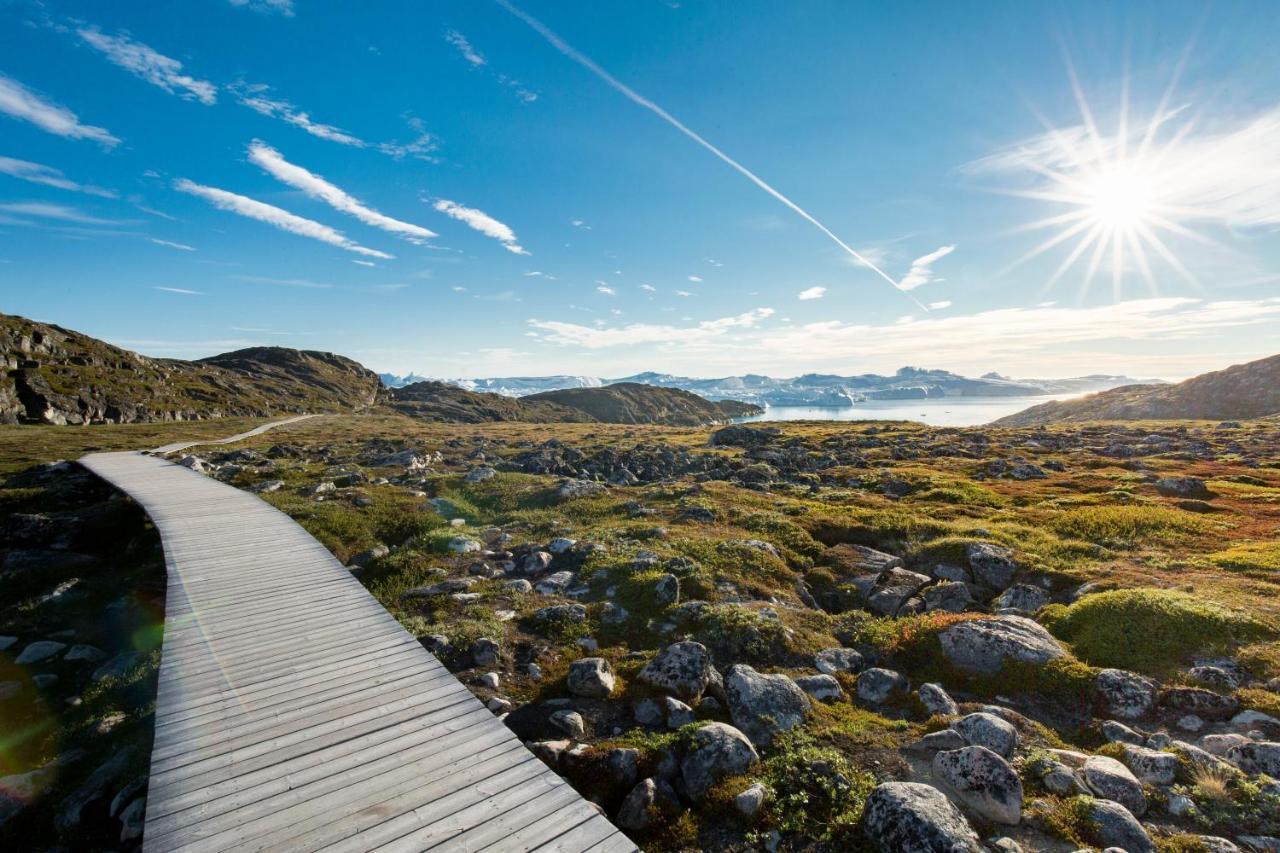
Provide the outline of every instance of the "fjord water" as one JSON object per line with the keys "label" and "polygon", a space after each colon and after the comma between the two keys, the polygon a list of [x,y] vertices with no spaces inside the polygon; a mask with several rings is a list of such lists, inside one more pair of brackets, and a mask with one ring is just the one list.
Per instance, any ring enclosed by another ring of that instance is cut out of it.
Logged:
{"label": "fjord water", "polygon": [[863,401],[847,407],[777,406],[767,408],[765,414],[738,419],[739,422],[810,420],[854,421],[859,420],[903,420],[916,421],[935,426],[974,426],[981,425],[1044,402],[1067,399],[1083,395],[1063,395],[1059,394],[1016,397],[954,397],[914,400],[881,400]]}

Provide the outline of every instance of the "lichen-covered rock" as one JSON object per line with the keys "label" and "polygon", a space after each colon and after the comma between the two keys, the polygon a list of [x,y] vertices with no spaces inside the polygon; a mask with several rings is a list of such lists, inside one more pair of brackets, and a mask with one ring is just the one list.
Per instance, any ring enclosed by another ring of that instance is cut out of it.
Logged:
{"label": "lichen-covered rock", "polygon": [[966,555],[974,578],[978,583],[995,590],[1001,591],[1009,587],[1018,569],[1017,565],[1012,556],[1012,552],[1007,548],[987,542],[971,542],[966,545]]}
{"label": "lichen-covered rock", "polygon": [[1126,743],[1123,747],[1124,762],[1139,781],[1146,784],[1159,785],[1169,785],[1173,783],[1179,766],[1177,757],[1173,754]]}
{"label": "lichen-covered rock", "polygon": [[795,678],[795,684],[811,697],[821,701],[842,701],[845,697],[845,693],[839,682],[832,675],[819,674]]}
{"label": "lichen-covered rock", "polygon": [[730,668],[724,680],[730,715],[735,725],[757,746],[769,746],[776,734],[789,730],[802,723],[810,711],[810,702],[807,696],[788,676],[781,674],[765,675],[746,665],[738,664]]}
{"label": "lichen-covered rock", "polygon": [[948,581],[925,589],[922,595],[926,611],[941,611],[955,613],[965,612],[973,602],[973,597],[967,583],[956,581]]}
{"label": "lichen-covered rock", "polygon": [[1012,825],[1019,824],[1023,799],[1023,788],[1018,775],[1004,758],[987,748],[980,746],[969,746],[959,749],[936,753],[931,766],[934,779],[940,783],[974,814],[994,822]]}
{"label": "lichen-covered rock", "polygon": [[646,778],[637,784],[626,796],[615,818],[617,824],[624,829],[632,831],[642,831],[648,828],[655,818],[655,809],[657,798],[657,781],[652,778]]}
{"label": "lichen-covered rock", "polygon": [[1099,704],[1107,714],[1125,720],[1135,720],[1140,719],[1150,712],[1156,701],[1156,686],[1153,681],[1135,673],[1119,669],[1101,669],[1096,676],[1093,685],[1093,690]]}
{"label": "lichen-covered rock", "polygon": [[709,686],[718,680],[718,676],[712,664],[711,656],[703,644],[692,641],[682,641],[667,646],[645,665],[636,677],[638,681],[689,703],[696,703]]}
{"label": "lichen-covered rock", "polygon": [[608,697],[616,684],[616,679],[611,665],[606,659],[598,657],[588,657],[573,662],[570,666],[566,682],[569,691],[575,695],[593,698],[603,699]]}
{"label": "lichen-covered rock", "polygon": [[999,595],[994,604],[998,609],[1008,609],[1020,611],[1026,613],[1033,613],[1049,602],[1049,594],[1041,587],[1029,584],[1018,584],[1009,588]]}
{"label": "lichen-covered rock", "polygon": [[822,650],[815,655],[815,667],[822,673],[828,675],[834,675],[838,672],[847,672],[856,673],[864,667],[864,658],[856,649],[842,648],[831,648]]}
{"label": "lichen-covered rock", "polygon": [[941,685],[936,683],[925,683],[918,690],[918,697],[922,704],[931,715],[951,716],[959,713],[958,705]]}
{"label": "lichen-covered rock", "polygon": [[707,723],[699,728],[692,736],[690,747],[680,766],[686,792],[693,801],[700,801],[708,789],[721,779],[743,774],[760,759],[755,747],[745,734],[735,727],[722,723]]}
{"label": "lichen-covered rock", "polygon": [[1226,753],[1226,758],[1246,773],[1255,774],[1263,774],[1280,779],[1280,742],[1261,741],[1238,744],[1229,748]]}
{"label": "lichen-covered rock", "polygon": [[986,712],[975,712],[953,722],[951,728],[959,733],[969,745],[982,746],[1006,758],[1011,757],[1019,744],[1019,735],[1013,725],[1001,718]]}
{"label": "lichen-covered rock", "polygon": [[1129,769],[1118,761],[1107,756],[1093,755],[1086,760],[1082,769],[1084,780],[1088,788],[1098,797],[1120,803],[1133,814],[1140,815],[1146,811],[1147,801],[1140,782]]}
{"label": "lichen-covered rock", "polygon": [[1223,720],[1229,718],[1239,710],[1239,703],[1234,697],[1216,693],[1205,689],[1193,687],[1169,687],[1159,693],[1158,702],[1160,707],[1174,713],[1187,715],[1191,714],[1206,720]]}
{"label": "lichen-covered rock", "polygon": [[1090,831],[1091,841],[1101,848],[1119,848],[1129,853],[1156,853],[1157,848],[1141,824],[1128,809],[1118,802],[1105,799],[1099,799],[1089,802],[1086,817]]}
{"label": "lichen-covered rock", "polygon": [[988,618],[970,619],[951,626],[940,633],[939,638],[945,656],[956,666],[983,674],[996,674],[1007,660],[1033,664],[1042,664],[1065,655],[1065,649],[1039,624],[1024,617],[1007,615]]}
{"label": "lichen-covered rock", "polygon": [[977,853],[983,849],[978,837],[958,808],[938,789],[926,784],[906,782],[886,782],[877,786],[867,800],[862,823],[864,833],[874,848],[884,853]]}
{"label": "lichen-covered rock", "polygon": [[862,672],[858,677],[856,689],[858,697],[863,701],[873,704],[881,704],[897,693],[905,692],[908,688],[909,684],[908,680],[898,672],[883,668],[872,668]]}

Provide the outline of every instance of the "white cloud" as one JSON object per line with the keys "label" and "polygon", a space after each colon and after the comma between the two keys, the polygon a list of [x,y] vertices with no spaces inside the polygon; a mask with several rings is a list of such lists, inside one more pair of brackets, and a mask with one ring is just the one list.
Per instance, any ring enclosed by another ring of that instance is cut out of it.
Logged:
{"label": "white cloud", "polygon": [[147,239],[154,244],[183,251],[192,252],[197,251],[194,247],[184,244],[161,239],[152,237]]}
{"label": "white cloud", "polygon": [[92,195],[109,198],[115,198],[117,194],[110,190],[89,185],[83,185],[69,179],[58,169],[41,164],[8,157],[0,156],[0,174],[5,174],[15,178],[33,183],[71,191],[83,192]]}
{"label": "white cloud", "polygon": [[197,79],[182,73],[183,63],[159,53],[150,47],[132,39],[126,35],[111,36],[103,33],[95,27],[86,27],[76,30],[82,39],[105,56],[109,61],[148,82],[172,94],[207,105],[216,103],[217,86],[209,82]]}
{"label": "white cloud", "polygon": [[827,288],[820,286],[815,286],[801,291],[797,296],[798,299],[804,301],[822,299],[825,295]]}
{"label": "white cloud", "polygon": [[557,280],[557,277],[540,271],[529,271],[522,274],[526,277],[532,277],[543,278],[552,281]]}
{"label": "white cloud", "polygon": [[249,146],[249,159],[281,182],[300,190],[310,197],[324,202],[339,211],[352,216],[370,226],[381,229],[416,242],[438,236],[435,232],[420,226],[394,219],[366,206],[333,184],[303,168],[285,160],[277,150],[255,139]]}
{"label": "white cloud", "polygon": [[356,259],[353,259],[351,263],[367,267],[375,267],[377,266],[374,262]]}
{"label": "white cloud", "polygon": [[77,209],[58,204],[39,202],[15,202],[0,204],[0,211],[12,214],[30,216],[45,219],[51,219],[89,225],[114,225],[127,224],[118,220],[104,219],[81,213]]}
{"label": "white cloud", "polygon": [[316,137],[337,143],[359,148],[368,147],[367,142],[335,126],[312,121],[309,114],[283,99],[268,96],[269,87],[259,84],[236,83],[227,87],[241,104],[265,116],[278,119],[295,126]]}
{"label": "white cloud", "polygon": [[942,300],[928,303],[927,307],[931,310],[942,310],[951,307],[953,303],[949,300]]}
{"label": "white cloud", "polygon": [[30,122],[48,133],[71,139],[90,139],[110,148],[119,144],[120,140],[103,128],[81,124],[74,112],[41,97],[10,77],[0,74],[0,111],[12,117]]}
{"label": "white cloud", "polygon": [[570,224],[577,228],[584,230],[591,230],[592,227],[583,220],[579,218],[574,218],[570,220]]}
{"label": "white cloud", "polygon": [[514,231],[508,226],[478,209],[466,207],[446,199],[437,199],[433,205],[434,209],[451,217],[488,236],[501,242],[508,251],[521,255],[529,255],[529,252],[519,245]]}
{"label": "white cloud", "polygon": [[681,297],[688,297],[692,296],[692,292],[681,290],[674,291],[676,296]]}
{"label": "white cloud", "polygon": [[616,295],[616,290],[602,283],[598,283],[596,290],[601,293],[610,296]]}
{"label": "white cloud", "polygon": [[397,160],[409,157],[430,162],[436,162],[438,158],[433,155],[439,146],[434,136],[426,130],[425,124],[419,117],[409,117],[406,122],[415,135],[409,142],[403,143],[393,141],[381,143],[377,146],[379,151]]}
{"label": "white cloud", "polygon": [[307,289],[332,289],[334,285],[327,283],[316,282],[311,280],[291,278],[287,279],[249,275],[234,275],[233,279],[246,282]]}
{"label": "white cloud", "polygon": [[153,289],[166,292],[183,295],[205,295],[204,292],[183,288],[161,286],[157,286]]}
{"label": "white cloud", "polygon": [[907,274],[898,284],[899,288],[905,291],[909,291],[936,280],[932,274],[932,267],[935,262],[955,251],[956,245],[950,245],[941,247],[930,253],[918,258],[913,261]]}
{"label": "white cloud", "polygon": [[174,182],[174,189],[202,198],[220,209],[263,222],[297,235],[311,238],[358,254],[390,260],[392,255],[362,246],[352,241],[340,232],[328,226],[296,215],[282,209],[251,198],[224,190],[195,183],[182,177]]}
{"label": "white cloud", "polygon": [[702,277],[695,275],[690,275],[687,277],[690,282],[696,283],[700,283],[704,280]]}
{"label": "white cloud", "polygon": [[641,284],[639,286],[641,290],[652,293],[652,292],[656,292],[656,288],[649,284]]}
{"label": "white cloud", "polygon": [[739,315],[702,322],[690,327],[679,327],[667,325],[635,324],[612,328],[600,328],[559,321],[529,320],[529,325],[546,333],[542,339],[553,343],[579,346],[591,350],[619,346],[630,346],[644,344],[695,344],[724,336],[734,328],[752,328],[775,313],[772,308],[757,308]]}
{"label": "white cloud", "polygon": [[231,5],[242,8],[247,8],[258,13],[276,13],[288,18],[295,15],[293,0],[229,0]]}
{"label": "white cloud", "polygon": [[445,36],[445,40],[457,49],[467,62],[477,67],[486,65],[485,57],[474,48],[463,34],[455,30],[449,30]]}

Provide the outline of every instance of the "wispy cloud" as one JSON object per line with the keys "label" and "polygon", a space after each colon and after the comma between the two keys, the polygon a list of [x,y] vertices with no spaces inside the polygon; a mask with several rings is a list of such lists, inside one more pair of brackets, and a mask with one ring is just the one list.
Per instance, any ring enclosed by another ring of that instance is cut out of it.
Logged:
{"label": "wispy cloud", "polygon": [[14,118],[27,121],[47,132],[64,138],[93,140],[109,148],[119,145],[120,140],[103,128],[82,124],[74,112],[42,97],[12,78],[0,74],[0,111]]}
{"label": "wispy cloud", "polygon": [[652,292],[656,292],[656,288],[649,284],[641,284],[639,286],[641,290],[652,293]]}
{"label": "wispy cloud", "polygon": [[160,291],[182,295],[205,295],[205,293],[200,291],[190,289],[173,287],[157,286],[153,289]]}
{"label": "wispy cloud", "polygon": [[679,297],[688,297],[693,296],[691,292],[683,290],[675,290],[674,294]]}
{"label": "wispy cloud", "polygon": [[596,290],[605,295],[612,296],[616,295],[616,290],[613,288],[608,286],[603,283],[597,283]]}
{"label": "wispy cloud", "polygon": [[445,36],[445,40],[457,49],[466,61],[477,67],[486,65],[486,60],[482,54],[474,48],[463,34],[455,30],[448,30]]}
{"label": "wispy cloud", "polygon": [[183,63],[159,53],[152,48],[123,34],[113,36],[105,34],[95,27],[83,27],[76,31],[85,42],[105,56],[109,61],[142,79],[172,94],[207,105],[215,104],[217,88],[214,84],[182,73]]}
{"label": "wispy cloud", "polygon": [[182,192],[202,198],[217,208],[268,224],[285,231],[316,240],[359,254],[390,260],[392,255],[362,246],[352,241],[340,232],[326,225],[301,217],[275,206],[241,195],[217,188],[198,184],[182,177],[174,182],[174,188]]}
{"label": "wispy cloud", "polygon": [[804,301],[815,300],[823,298],[828,288],[820,286],[815,286],[806,289],[797,294],[798,299]]}
{"label": "wispy cloud", "polygon": [[363,148],[368,146],[367,142],[337,127],[312,120],[309,114],[286,100],[274,97],[269,94],[270,88],[262,84],[250,84],[241,82],[232,84],[228,88],[241,104],[267,117],[278,119],[299,128],[312,135],[325,140],[354,147]]}
{"label": "wispy cloud", "polygon": [[762,307],[738,315],[705,321],[688,327],[636,323],[618,327],[606,328],[587,326],[559,321],[528,320],[530,326],[543,332],[542,338],[548,342],[578,346],[588,349],[600,349],[619,346],[631,346],[645,344],[692,344],[723,336],[732,330],[754,327],[775,313],[772,308]]}
{"label": "wispy cloud", "polygon": [[420,226],[392,218],[368,207],[338,187],[304,168],[286,161],[277,150],[255,139],[248,148],[249,159],[278,180],[303,192],[310,197],[324,202],[339,211],[352,216],[366,224],[417,242],[437,236],[435,232]]}
{"label": "wispy cloud", "polygon": [[521,255],[531,254],[520,245],[514,232],[510,227],[480,210],[463,206],[447,199],[436,199],[433,204],[434,209],[451,217],[488,236],[501,242],[508,251]]}
{"label": "wispy cloud", "polygon": [[571,225],[582,230],[592,230],[592,226],[587,223],[581,218],[574,218],[569,221]]}
{"label": "wispy cloud", "polygon": [[295,13],[293,0],[229,0],[230,4],[235,7],[246,8],[259,13],[270,13],[279,14],[285,17],[293,17]]}
{"label": "wispy cloud", "polygon": [[335,288],[333,284],[317,282],[308,279],[290,278],[280,278],[250,275],[235,275],[230,277],[239,281],[277,286],[310,289],[330,289]]}
{"label": "wispy cloud", "polygon": [[639,106],[649,111],[712,154],[812,225],[849,255],[863,263],[896,289],[899,284],[869,260],[861,255],[816,218],[751,171],[680,121],[654,102],[634,91],[588,57],[566,42],[541,22],[507,0],[495,0],[499,5],[528,25],[564,56],[585,68],[606,84]]}
{"label": "wispy cloud", "polygon": [[352,262],[354,264],[367,267],[374,267],[378,266],[374,262],[356,259],[353,259]]}
{"label": "wispy cloud", "polygon": [[951,307],[953,303],[949,300],[942,300],[928,303],[929,310],[942,310]]}
{"label": "wispy cloud", "polygon": [[438,158],[433,153],[440,147],[434,135],[427,131],[425,124],[420,118],[411,116],[407,120],[408,127],[415,133],[413,138],[407,142],[390,141],[378,144],[378,150],[397,160],[409,157],[430,162],[436,162]]}
{"label": "wispy cloud", "polygon": [[557,280],[557,276],[534,270],[536,271],[528,271],[523,274],[526,277],[531,277],[542,278],[551,281]]}
{"label": "wispy cloud", "polygon": [[905,291],[909,291],[935,280],[932,271],[934,263],[955,251],[956,245],[950,245],[941,247],[930,253],[915,259],[912,263],[906,276],[899,283],[899,287]]}
{"label": "wispy cloud", "polygon": [[106,198],[114,198],[118,195],[112,190],[90,185],[83,185],[67,178],[61,170],[41,164],[8,157],[0,156],[0,174],[5,174],[15,178],[33,183],[70,191],[75,191]]}
{"label": "wispy cloud", "polygon": [[703,282],[703,278],[699,276],[695,275],[689,275],[687,278],[690,282],[699,283]]}
{"label": "wispy cloud", "polygon": [[193,247],[185,244],[175,242],[152,237],[148,238],[151,243],[162,246],[188,252],[193,252],[197,250]]}
{"label": "wispy cloud", "polygon": [[106,219],[83,213],[76,209],[63,205],[41,202],[14,202],[0,204],[0,211],[21,216],[26,216],[70,222],[88,225],[114,225],[129,224],[125,221]]}

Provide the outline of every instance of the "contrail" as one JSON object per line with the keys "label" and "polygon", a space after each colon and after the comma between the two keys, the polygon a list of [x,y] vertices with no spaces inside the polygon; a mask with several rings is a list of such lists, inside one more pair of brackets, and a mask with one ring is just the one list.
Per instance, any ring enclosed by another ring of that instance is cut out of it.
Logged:
{"label": "contrail", "polygon": [[847,244],[817,219],[758,176],[670,114],[661,107],[624,84],[592,60],[567,43],[546,26],[507,0],[494,0],[497,4],[528,25],[565,56],[582,66],[634,103],[648,110],[707,150],[814,226],[848,254],[878,275],[923,310],[929,311],[921,302],[899,287],[898,282]]}

